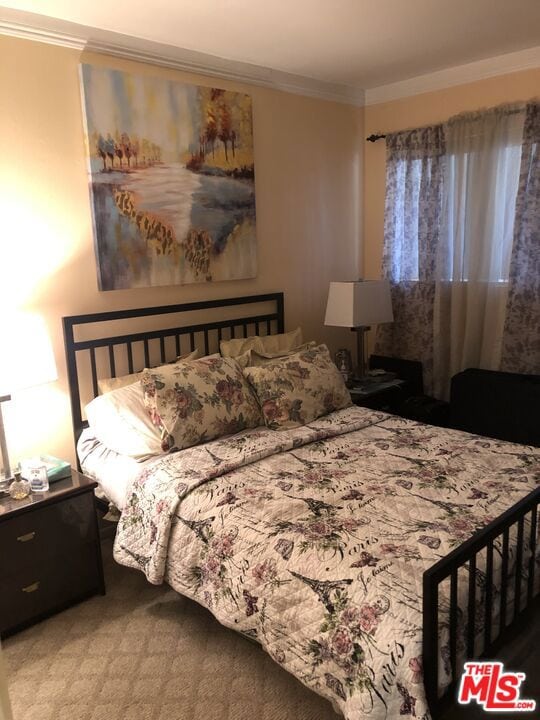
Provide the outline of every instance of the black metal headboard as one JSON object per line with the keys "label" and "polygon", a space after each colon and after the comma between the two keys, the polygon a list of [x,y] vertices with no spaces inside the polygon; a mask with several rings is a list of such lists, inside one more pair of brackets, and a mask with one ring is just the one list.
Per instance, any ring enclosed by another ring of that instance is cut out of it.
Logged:
{"label": "black metal headboard", "polygon": [[[63,327],[75,444],[87,423],[83,418],[82,408],[98,393],[98,379],[115,377],[174,360],[180,353],[197,349],[206,354],[219,350],[219,343],[223,338],[246,337],[250,334],[270,334],[284,332],[284,297],[282,292],[154,307],[63,317]],[[129,324],[138,326],[131,332],[124,332]],[[218,313],[219,317],[207,320],[206,316]],[[201,310],[205,315],[205,320],[200,319]],[[179,319],[170,317],[180,313]],[[149,321],[154,327],[148,327]]]}

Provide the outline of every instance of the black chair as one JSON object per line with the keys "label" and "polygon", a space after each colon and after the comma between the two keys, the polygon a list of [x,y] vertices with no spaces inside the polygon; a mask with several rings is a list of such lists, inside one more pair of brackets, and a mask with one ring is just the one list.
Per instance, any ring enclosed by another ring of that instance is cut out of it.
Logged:
{"label": "black chair", "polygon": [[527,375],[476,369],[468,369],[455,375],[451,381],[450,408],[450,423],[451,427],[486,436],[540,447],[540,375]]}

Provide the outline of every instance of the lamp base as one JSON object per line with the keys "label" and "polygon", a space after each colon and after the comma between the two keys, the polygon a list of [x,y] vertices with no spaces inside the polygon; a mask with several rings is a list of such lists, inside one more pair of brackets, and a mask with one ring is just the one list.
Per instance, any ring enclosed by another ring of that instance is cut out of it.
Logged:
{"label": "lamp base", "polygon": [[13,482],[14,478],[5,478],[5,476],[4,475],[0,475],[0,497],[3,497],[9,494],[9,488],[11,483]]}
{"label": "lamp base", "polygon": [[2,474],[0,477],[0,490],[4,490],[7,489],[12,481],[12,475],[9,460],[9,456],[6,442],[2,410],[2,403],[11,399],[10,395],[0,396],[0,452],[2,463]]}
{"label": "lamp base", "polygon": [[357,333],[357,370],[355,374],[355,382],[360,382],[365,377],[366,373],[365,350],[365,333],[370,330],[370,326],[358,326],[360,327],[350,328]]}

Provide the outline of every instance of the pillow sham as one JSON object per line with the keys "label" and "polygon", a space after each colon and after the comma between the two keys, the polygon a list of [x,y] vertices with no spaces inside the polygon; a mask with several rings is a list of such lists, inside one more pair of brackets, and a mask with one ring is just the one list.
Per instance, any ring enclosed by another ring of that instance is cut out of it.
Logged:
{"label": "pillow sham", "polygon": [[254,349],[261,354],[268,353],[284,353],[294,349],[302,344],[302,332],[300,326],[296,330],[286,333],[263,336],[252,336],[247,338],[226,340],[220,341],[220,349],[222,357],[233,357],[235,358],[249,350]]}
{"label": "pillow sham", "polygon": [[119,454],[129,456],[140,462],[161,453],[161,436],[159,431],[152,422],[144,403],[143,390],[139,381],[123,387],[113,390],[97,397],[88,404],[85,409],[88,422],[96,437],[103,445]]}
{"label": "pillow sham", "polygon": [[265,423],[269,429],[287,429],[306,424],[321,416],[352,405],[350,394],[325,345],[320,345],[288,355],[284,358],[259,367],[245,367],[244,374],[254,389],[260,403]]}
{"label": "pillow sham", "polygon": [[[98,391],[100,395],[129,385],[139,381],[142,377],[142,371],[139,372],[117,377],[98,380]],[[197,359],[199,356],[199,352],[196,348],[194,351],[178,357],[175,361]]]}
{"label": "pillow sham", "polygon": [[211,440],[217,437],[238,432],[244,429],[262,424],[260,411],[255,397],[235,359],[209,356],[198,360],[186,361],[153,369],[145,369],[141,383],[143,388],[145,405],[155,425],[159,428],[161,435],[161,446],[164,452],[178,450]]}
{"label": "pillow sham", "polygon": [[255,349],[248,350],[241,355],[236,357],[235,359],[239,364],[243,368],[251,366],[266,366],[277,360],[285,358],[295,353],[318,346],[314,340],[301,345],[293,350],[287,351],[281,351],[273,353],[263,353],[259,352]]}

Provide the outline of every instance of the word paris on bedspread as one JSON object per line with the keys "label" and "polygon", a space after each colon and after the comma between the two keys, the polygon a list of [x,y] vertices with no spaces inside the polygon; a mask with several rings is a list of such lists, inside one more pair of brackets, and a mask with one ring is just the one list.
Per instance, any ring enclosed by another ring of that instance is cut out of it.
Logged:
{"label": "word paris on bedspread", "polygon": [[[221,623],[258,640],[276,661],[315,691],[331,700],[349,720],[429,716],[422,678],[422,573],[534,488],[539,480],[540,450],[426,425],[352,406],[293,429],[276,432],[258,427],[163,457],[145,468],[135,481],[120,520],[114,549],[116,561],[142,570],[151,583],[168,582],[174,589],[208,607]],[[447,620],[441,619],[439,688],[444,688],[450,680]],[[463,618],[468,602],[460,587],[459,610]],[[480,564],[476,570],[480,597],[485,576]],[[449,605],[443,584],[439,603]],[[494,567],[494,578],[500,577],[500,567]]]}

